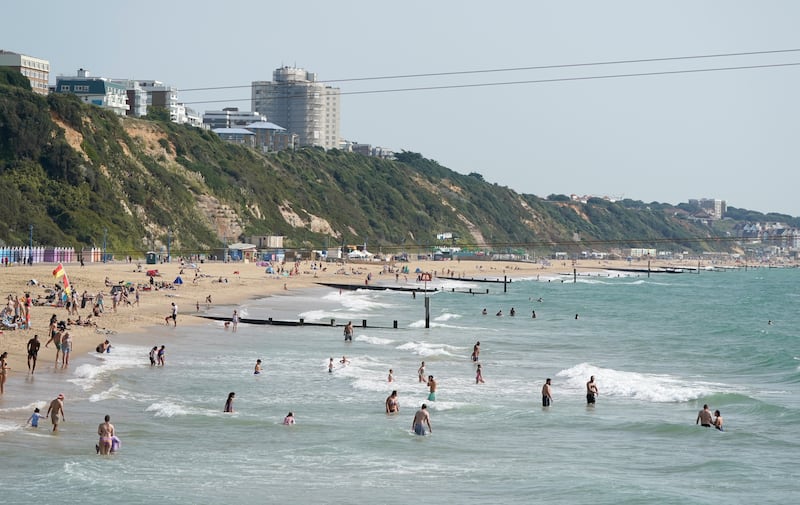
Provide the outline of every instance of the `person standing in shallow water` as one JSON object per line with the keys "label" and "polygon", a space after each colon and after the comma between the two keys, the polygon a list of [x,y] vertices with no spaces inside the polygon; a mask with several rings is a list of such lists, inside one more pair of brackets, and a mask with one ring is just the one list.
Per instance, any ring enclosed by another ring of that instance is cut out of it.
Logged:
{"label": "person standing in shallow water", "polygon": [[426,404],[422,404],[420,409],[416,412],[412,422],[412,429],[415,434],[422,436],[426,435],[426,426],[427,428],[427,432],[432,432],[430,417]]}
{"label": "person standing in shallow water", "polygon": [[548,407],[552,404],[551,379],[547,378],[545,383],[542,389],[542,403],[543,407]]}
{"label": "person standing in shallow water", "polygon": [[234,413],[233,403],[235,398],[235,392],[230,392],[225,403],[224,408],[224,412],[229,413]]}
{"label": "person standing in shallow water", "polygon": [[699,411],[698,415],[696,419],[696,424],[700,424],[703,427],[712,427],[712,415],[707,404],[704,404],[703,409]]}
{"label": "person standing in shallow water", "polygon": [[599,394],[597,386],[595,382],[595,377],[592,375],[586,385],[587,391],[586,396],[587,404],[594,405],[596,402],[596,396]]}

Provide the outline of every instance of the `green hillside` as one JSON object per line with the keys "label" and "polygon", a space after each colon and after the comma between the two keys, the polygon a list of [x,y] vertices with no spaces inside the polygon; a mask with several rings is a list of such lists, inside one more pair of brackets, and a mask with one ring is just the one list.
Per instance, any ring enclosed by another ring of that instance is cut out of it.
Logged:
{"label": "green hillside", "polygon": [[213,133],[164,121],[121,118],[70,95],[37,96],[24,83],[0,72],[0,182],[4,190],[0,205],[0,243],[26,245],[31,224],[35,245],[100,246],[107,232],[109,251],[123,256],[161,247],[170,239],[174,254],[203,253],[251,235],[285,235],[287,248],[312,249],[367,242],[370,250],[390,251],[435,245],[437,233],[452,232],[462,247],[501,250],[571,251],[635,246],[696,250],[729,249],[733,243],[716,240],[724,231],[687,221],[670,205],[593,200],[583,205],[555,195],[544,199],[485,182],[480,174],[460,175],[417,153],[401,152],[393,162],[354,154],[310,148],[268,155],[223,142]]}

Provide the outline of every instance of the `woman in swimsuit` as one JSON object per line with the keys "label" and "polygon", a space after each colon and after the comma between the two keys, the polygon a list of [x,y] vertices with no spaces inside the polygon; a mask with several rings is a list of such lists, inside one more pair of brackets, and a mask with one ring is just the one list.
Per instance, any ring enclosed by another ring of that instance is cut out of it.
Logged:
{"label": "woman in swimsuit", "polygon": [[234,411],[233,407],[233,403],[235,396],[235,392],[230,392],[225,404],[224,408],[224,412],[229,413],[233,413]]}

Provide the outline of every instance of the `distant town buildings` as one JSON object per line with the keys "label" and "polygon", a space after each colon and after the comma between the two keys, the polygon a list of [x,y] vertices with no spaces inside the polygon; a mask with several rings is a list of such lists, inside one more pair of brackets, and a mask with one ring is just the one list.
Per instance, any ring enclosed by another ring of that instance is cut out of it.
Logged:
{"label": "distant town buildings", "polygon": [[688,201],[689,205],[696,206],[703,210],[707,214],[710,219],[718,220],[723,218],[727,208],[725,200],[704,198],[700,199],[689,199]]}
{"label": "distant town buildings", "polygon": [[109,109],[119,115],[126,115],[130,108],[127,102],[127,93],[124,85],[102,77],[92,77],[89,72],[90,71],[80,68],[75,76],[59,76],[56,82],[55,93],[71,93],[76,95],[85,102]]}
{"label": "distant town buildings", "polygon": [[340,90],[318,82],[316,74],[300,68],[284,66],[273,71],[273,81],[253,81],[251,87],[252,110],[264,115],[272,122],[286,128],[289,133],[296,134],[299,146],[318,146],[327,149],[339,148],[340,135]]}
{"label": "distant town buildings", "polygon": [[244,111],[240,111],[238,107],[228,107],[221,110],[213,110],[204,112],[202,118],[202,122],[206,127],[211,129],[243,127],[249,124],[257,122],[267,121],[266,116],[257,112]]}
{"label": "distant town buildings", "polygon": [[29,79],[32,90],[38,94],[45,95],[49,94],[49,83],[50,65],[49,61],[39,58],[4,50],[0,50],[0,67],[9,67],[19,72]]}

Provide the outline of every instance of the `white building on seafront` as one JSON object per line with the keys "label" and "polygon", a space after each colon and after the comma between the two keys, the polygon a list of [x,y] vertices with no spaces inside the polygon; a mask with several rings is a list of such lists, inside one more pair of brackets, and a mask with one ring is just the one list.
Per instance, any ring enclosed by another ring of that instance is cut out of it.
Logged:
{"label": "white building on seafront", "polygon": [[39,94],[46,95],[49,93],[48,85],[49,81],[50,67],[49,61],[39,58],[4,50],[0,50],[0,67],[8,67],[16,70],[29,79],[33,91]]}
{"label": "white building on seafront", "polygon": [[289,134],[297,134],[298,146],[318,146],[327,149],[338,148],[340,139],[340,90],[318,81],[316,74],[300,68],[284,66],[273,71],[273,81],[253,81],[251,87],[252,110],[266,116],[268,121],[286,128]]}

